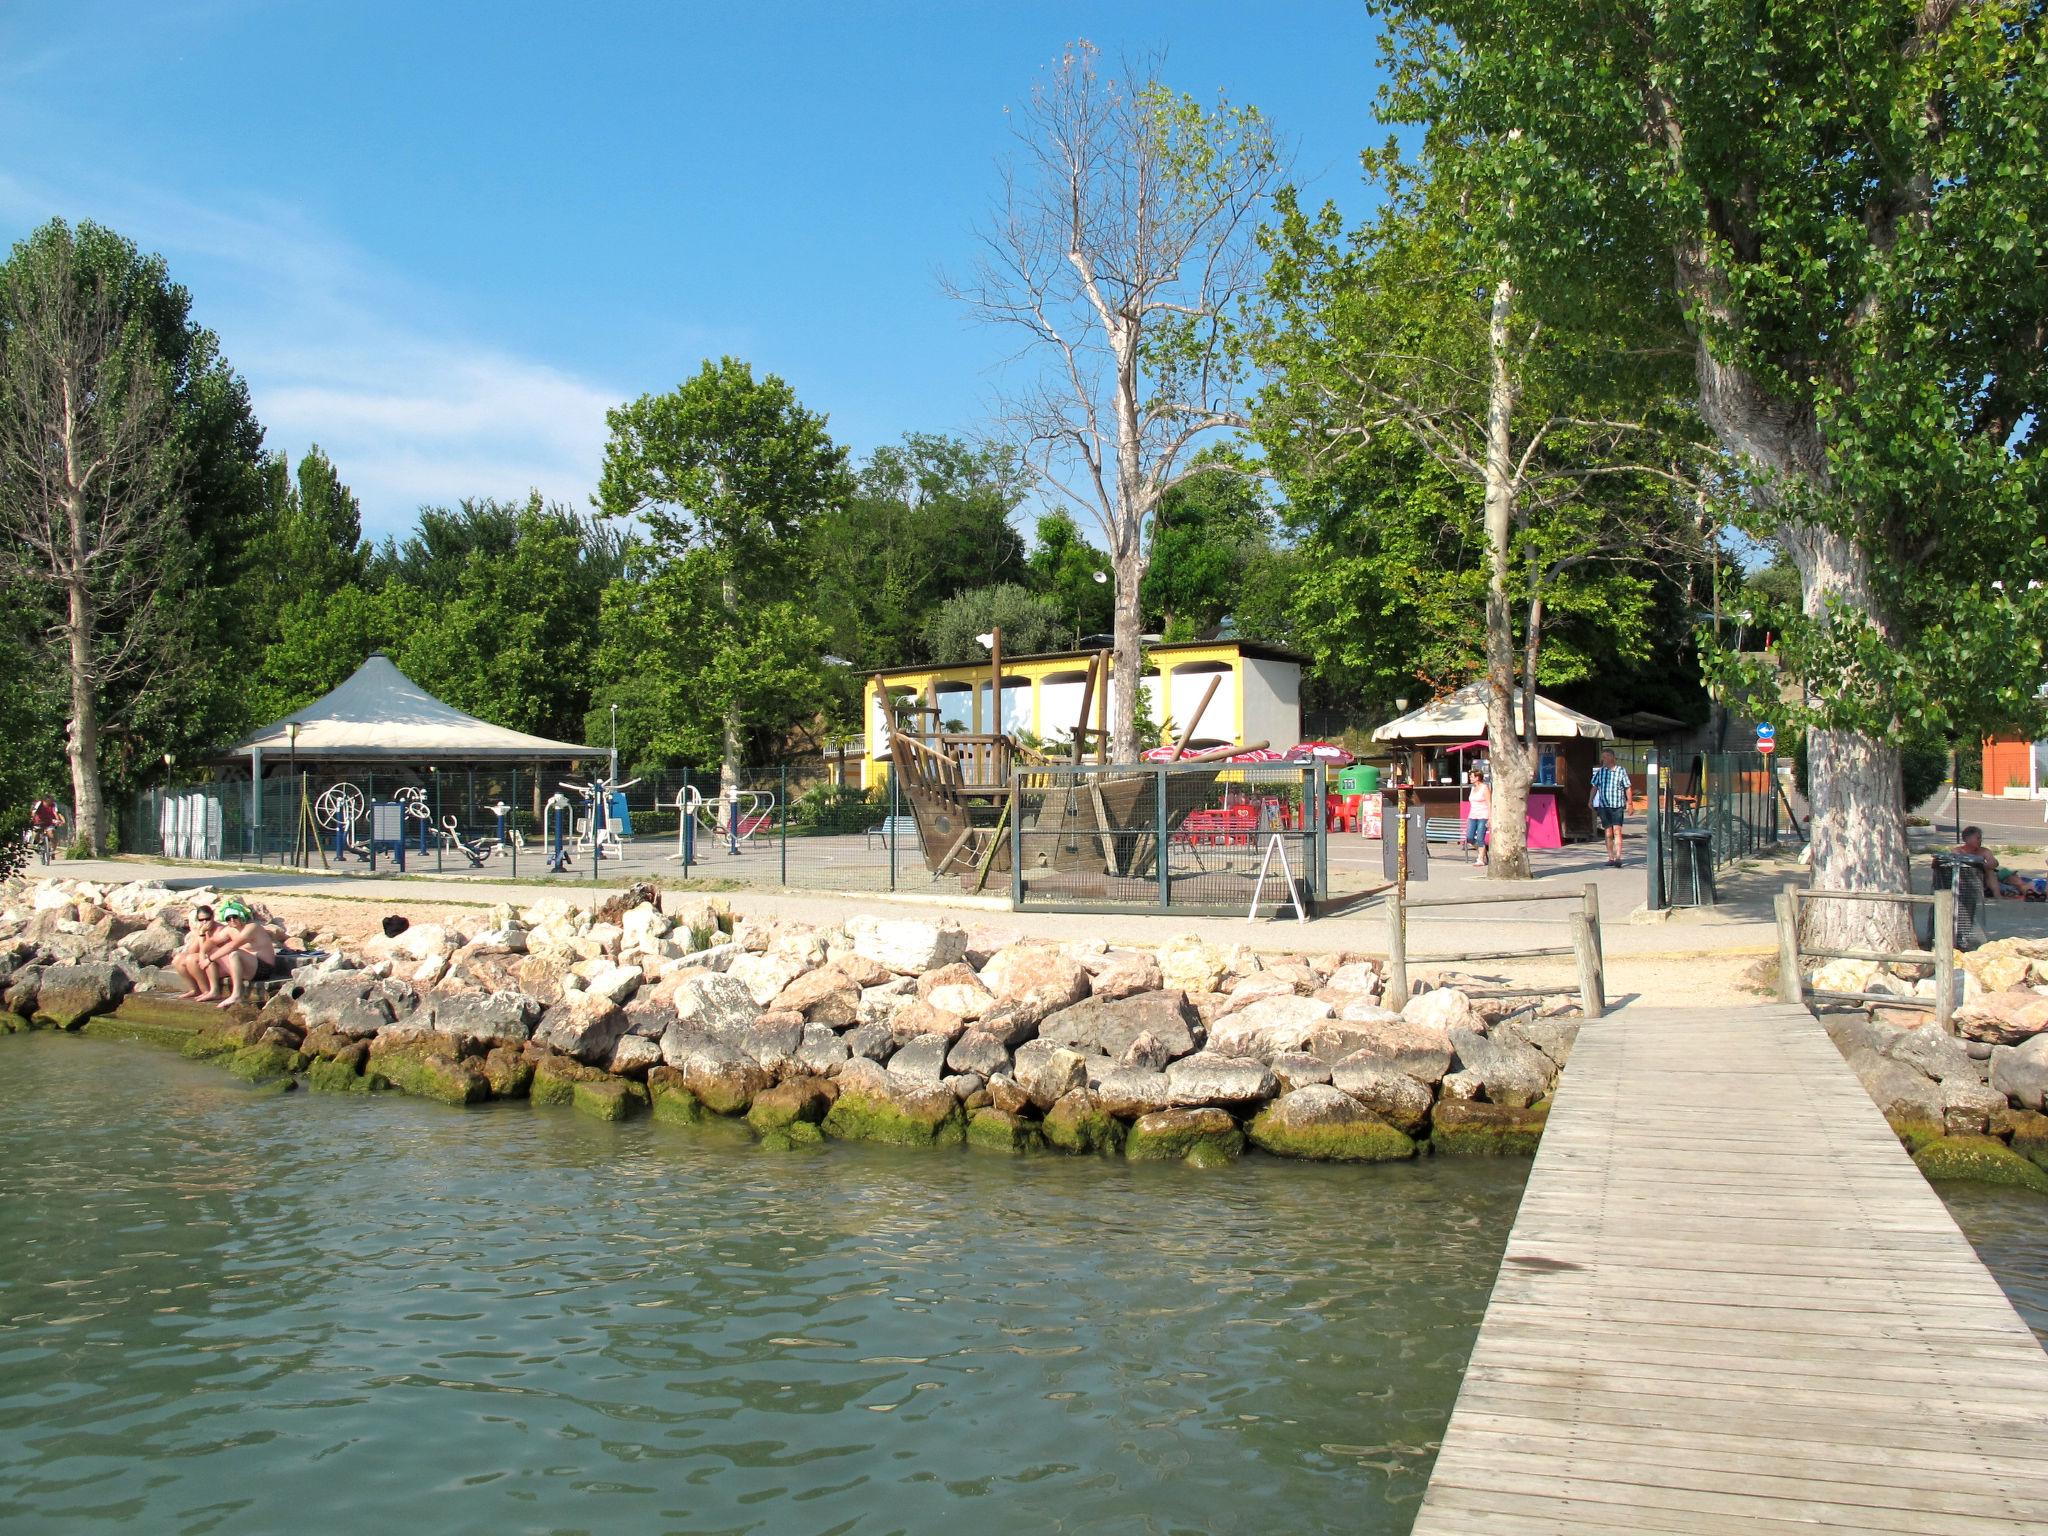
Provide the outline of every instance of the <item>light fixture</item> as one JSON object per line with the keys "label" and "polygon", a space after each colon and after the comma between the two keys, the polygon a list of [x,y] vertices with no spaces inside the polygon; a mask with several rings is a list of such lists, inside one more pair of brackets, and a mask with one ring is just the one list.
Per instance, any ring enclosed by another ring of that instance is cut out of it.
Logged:
{"label": "light fixture", "polygon": [[993,631],[979,634],[975,637],[978,643],[985,649],[993,650],[995,639]]}
{"label": "light fixture", "polygon": [[1109,574],[1101,570],[1097,570],[1092,573],[1092,580],[1097,584],[1106,584],[1109,580]]}

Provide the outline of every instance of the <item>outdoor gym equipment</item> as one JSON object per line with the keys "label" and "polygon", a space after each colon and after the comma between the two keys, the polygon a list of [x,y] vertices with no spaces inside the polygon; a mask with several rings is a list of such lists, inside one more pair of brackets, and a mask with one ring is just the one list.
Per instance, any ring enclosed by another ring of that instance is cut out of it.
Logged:
{"label": "outdoor gym equipment", "polygon": [[704,803],[700,792],[693,786],[686,785],[677,792],[675,803],[678,814],[678,852],[669,859],[689,864],[694,858],[694,828]]}
{"label": "outdoor gym equipment", "polygon": [[[746,841],[762,828],[773,824],[776,796],[770,791],[737,790],[732,802],[736,825],[737,841]],[[692,789],[692,808],[703,831],[714,839],[726,833],[727,829],[723,824],[723,808],[726,804],[723,795],[706,801]]]}
{"label": "outdoor gym equipment", "polygon": [[314,805],[314,816],[319,826],[335,834],[335,851],[338,861],[352,855],[368,859],[368,848],[357,840],[356,831],[367,805],[363,792],[352,783],[338,782],[321,793]]}
{"label": "outdoor gym equipment", "polygon": [[586,785],[564,780],[560,788],[573,791],[584,799],[586,814],[578,820],[576,852],[593,851],[598,858],[623,856],[623,842],[618,828],[623,819],[623,797],[624,790],[641,781],[637,778],[615,784],[598,777]]}
{"label": "outdoor gym equipment", "polygon": [[571,804],[567,795],[558,792],[545,803],[545,866],[549,873],[565,873],[569,869],[568,826]]}

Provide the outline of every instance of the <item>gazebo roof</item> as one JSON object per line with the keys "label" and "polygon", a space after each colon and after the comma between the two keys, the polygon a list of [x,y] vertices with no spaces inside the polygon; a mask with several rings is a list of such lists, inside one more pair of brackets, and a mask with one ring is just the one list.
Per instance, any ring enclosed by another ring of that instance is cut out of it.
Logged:
{"label": "gazebo roof", "polygon": [[[373,652],[358,670],[323,698],[246,736],[228,749],[227,755],[283,757],[288,751],[313,760],[379,762],[564,760],[603,755],[587,746],[548,739],[493,725],[437,699],[404,674],[382,652]],[[298,726],[295,744],[289,727]]]}
{"label": "gazebo roof", "polygon": [[[1467,741],[1487,734],[1484,682],[1475,682],[1383,725],[1373,732],[1373,740],[1394,743]],[[1567,740],[1579,738],[1611,739],[1614,733],[1606,724],[1537,695],[1535,702],[1537,735],[1540,740]],[[1516,689],[1513,706],[1518,720],[1523,709],[1523,691]]]}

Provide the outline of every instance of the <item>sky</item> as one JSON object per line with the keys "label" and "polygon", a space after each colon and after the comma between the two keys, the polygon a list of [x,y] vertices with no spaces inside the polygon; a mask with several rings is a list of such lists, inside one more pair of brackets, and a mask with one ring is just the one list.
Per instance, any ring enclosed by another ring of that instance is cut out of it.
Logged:
{"label": "sky", "polygon": [[361,498],[370,536],[404,531],[421,505],[540,492],[585,507],[598,479],[608,406],[676,386],[708,357],[730,354],[783,377],[859,456],[910,431],[987,432],[993,373],[1015,348],[944,294],[941,273],[966,274],[1011,141],[1007,115],[1070,41],[1085,37],[1108,55],[1163,48],[1165,82],[1202,98],[1257,104],[1292,144],[1296,180],[1310,198],[1363,211],[1356,152],[1385,136],[1371,114],[1379,79],[1374,29],[1359,0],[1073,4],[960,0],[953,4],[743,0],[628,4],[288,3],[284,0],[0,0],[0,242],[10,244],[50,217],[99,221],[163,256],[249,387],[269,445],[295,457],[317,441]]}

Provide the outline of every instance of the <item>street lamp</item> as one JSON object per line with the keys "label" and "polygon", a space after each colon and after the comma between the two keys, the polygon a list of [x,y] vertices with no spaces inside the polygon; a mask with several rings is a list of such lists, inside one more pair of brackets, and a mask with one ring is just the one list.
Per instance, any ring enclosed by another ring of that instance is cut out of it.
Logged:
{"label": "street lamp", "polygon": [[617,783],[619,778],[617,756],[617,724],[618,706],[614,703],[609,706],[611,738],[608,783]]}

